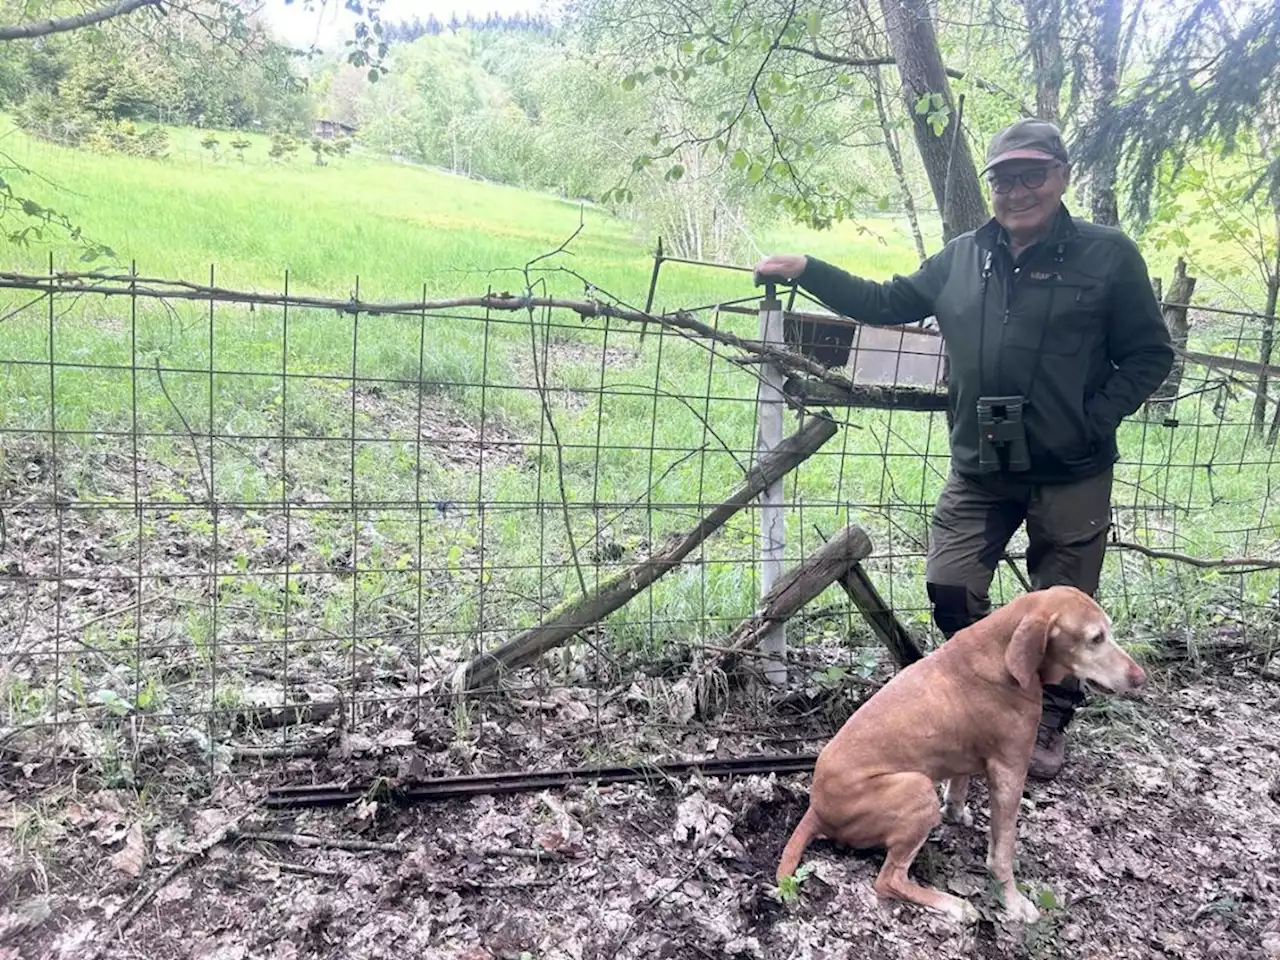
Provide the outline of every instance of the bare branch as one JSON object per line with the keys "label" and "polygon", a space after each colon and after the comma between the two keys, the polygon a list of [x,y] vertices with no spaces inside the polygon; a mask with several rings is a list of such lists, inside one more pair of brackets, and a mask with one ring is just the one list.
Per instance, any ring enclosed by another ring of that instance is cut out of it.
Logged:
{"label": "bare branch", "polygon": [[[788,44],[779,44],[777,49],[804,54],[824,62],[856,68],[891,66],[897,65],[894,57],[852,57],[828,53],[812,48]],[[1033,112],[1014,94],[995,84],[977,77],[970,78],[965,72],[954,68],[944,67],[947,77],[958,80],[970,80],[976,87],[990,93],[1004,97],[1016,105],[1024,116],[1034,116]]]}
{"label": "bare branch", "polygon": [[37,38],[59,33],[72,31],[130,14],[144,7],[153,7],[159,10],[161,0],[117,0],[117,2],[73,16],[54,18],[23,24],[0,26],[0,41],[6,41]]}
{"label": "bare branch", "polygon": [[1238,572],[1249,572],[1280,569],[1280,560],[1265,558],[1244,557],[1232,558],[1203,558],[1191,556],[1183,553],[1152,548],[1138,543],[1127,541],[1111,541],[1111,546],[1136,552],[1155,559],[1165,559],[1203,569],[1220,569],[1249,568]]}

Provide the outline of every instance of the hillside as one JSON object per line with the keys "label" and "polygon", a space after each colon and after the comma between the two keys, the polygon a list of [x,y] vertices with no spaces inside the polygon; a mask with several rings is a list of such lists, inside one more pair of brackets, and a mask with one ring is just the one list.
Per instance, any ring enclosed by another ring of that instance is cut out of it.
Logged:
{"label": "hillside", "polygon": [[[582,226],[568,253],[552,265],[570,266],[599,287],[631,300],[642,299],[650,275],[655,237],[638,236],[628,224],[595,207],[506,186],[475,181],[431,169],[355,154],[318,167],[305,149],[285,164],[269,161],[267,138],[254,135],[242,161],[224,145],[233,136],[225,133],[218,161],[199,145],[205,131],[172,129],[170,157],[160,161],[58,148],[25,136],[6,119],[2,128],[6,153],[35,173],[12,178],[14,186],[72,218],[93,239],[114,248],[121,268],[136,260],[141,274],[203,280],[214,263],[220,286],[278,287],[287,268],[294,289],[345,296],[358,275],[363,297],[374,299],[427,292],[445,294],[521,285],[521,277],[490,273],[517,267],[557,247]],[[783,225],[758,239],[762,251],[806,250],[879,276],[915,267],[909,235],[895,221],[883,220],[818,232]],[[752,296],[752,289],[739,275],[671,268],[661,287],[668,301],[706,302],[718,296]],[[44,271],[48,252],[5,249],[0,258],[10,268]],[[77,269],[75,250],[55,249],[58,264]],[[555,289],[580,289],[580,282],[562,276],[549,279]]]}

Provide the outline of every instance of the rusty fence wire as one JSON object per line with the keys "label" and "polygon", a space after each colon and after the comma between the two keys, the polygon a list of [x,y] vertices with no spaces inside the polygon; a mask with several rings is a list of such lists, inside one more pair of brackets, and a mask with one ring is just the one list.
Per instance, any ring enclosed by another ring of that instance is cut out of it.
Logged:
{"label": "rusty fence wire", "polygon": [[[397,304],[332,301],[297,294],[286,276],[275,294],[222,290],[213,269],[200,283],[101,275],[0,276],[0,726],[3,749],[47,756],[86,756],[128,772],[153,751],[187,751],[193,767],[290,758],[320,730],[340,729],[344,744],[471,743],[467,764],[486,766],[485,742],[523,744],[527,755],[579,761],[618,755],[623,743],[612,724],[630,719],[626,753],[656,757],[681,749],[679,730],[697,711],[679,680],[760,604],[758,507],[749,503],[648,590],[494,687],[460,693],[449,684],[459,668],[689,533],[755,464],[761,360],[691,329],[535,304],[515,309],[429,302],[424,290]],[[1131,642],[1192,650],[1206,642],[1238,644],[1242,657],[1274,643],[1280,611],[1276,446],[1277,384],[1266,382],[1259,317],[1192,306],[1191,336],[1169,397],[1123,424],[1112,537],[1100,597]],[[928,517],[948,467],[946,414],[896,404],[894,389],[932,389],[941,377],[941,341],[926,329],[836,331],[801,302],[787,316],[790,345],[864,385],[881,387],[885,409],[798,399],[784,416],[784,435],[816,415],[834,418],[839,431],[785,478],[785,566],[795,565],[848,523],[867,530],[874,550],[863,566],[904,625],[933,644],[923,573]],[[787,626],[792,684],[802,686],[873,676],[884,656],[843,593],[829,589]],[[713,333],[756,338],[758,291],[740,302],[689,313]],[[1016,538],[992,588],[997,604],[1020,590],[1022,540]],[[528,721],[492,723],[480,705],[498,697],[527,706]],[[538,719],[550,710],[578,722],[551,745]],[[758,702],[754,722],[777,733]]]}

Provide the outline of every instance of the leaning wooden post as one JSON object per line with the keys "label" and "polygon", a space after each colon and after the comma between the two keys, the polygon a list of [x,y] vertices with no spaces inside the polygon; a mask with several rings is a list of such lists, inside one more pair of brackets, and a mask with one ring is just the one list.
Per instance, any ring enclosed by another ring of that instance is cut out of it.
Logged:
{"label": "leaning wooden post", "polygon": [[545,653],[560,646],[585,628],[593,625],[634,598],[668,572],[676,568],[692,551],[734,516],[751,505],[764,490],[807,459],[838,432],[837,424],[828,416],[813,413],[802,428],[779,443],[774,451],[756,461],[737,488],[700,520],[696,526],[661,551],[611,577],[588,596],[580,596],[554,609],[537,625],[458,667],[442,682],[456,694],[492,683],[508,672],[529,665]]}
{"label": "leaning wooden post", "polygon": [[[762,595],[768,595],[777,581],[783,576],[785,544],[784,479],[780,476],[763,491],[760,501],[760,585]],[[784,372],[774,363],[766,361],[760,365],[760,381],[758,386],[756,452],[758,458],[764,458],[781,443],[784,412]],[[762,663],[764,676],[773,684],[785,684],[787,678],[786,655],[786,623],[779,621],[769,625],[760,642],[760,651],[768,657]],[[766,284],[765,295],[760,304],[760,342],[767,347],[786,350],[782,309],[773,284]]]}
{"label": "leaning wooden post", "polygon": [[866,532],[856,525],[849,525],[777,580],[763,598],[760,607],[723,641],[723,645],[707,660],[708,664],[721,662],[726,657],[733,659],[744,651],[754,653],[773,626],[784,623],[834,583],[843,580],[858,563],[872,553],[872,544]]}

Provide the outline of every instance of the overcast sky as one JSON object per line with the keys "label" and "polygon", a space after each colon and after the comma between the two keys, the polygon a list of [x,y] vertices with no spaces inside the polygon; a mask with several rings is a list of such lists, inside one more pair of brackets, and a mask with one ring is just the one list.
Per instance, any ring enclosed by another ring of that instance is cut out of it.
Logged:
{"label": "overcast sky", "polygon": [[[328,0],[323,10],[306,11],[301,0],[288,4],[281,0],[264,0],[263,14],[283,41],[291,45],[306,46],[314,42],[323,47],[349,36],[355,18],[345,10],[343,0]],[[416,16],[425,22],[431,15],[446,23],[455,13],[462,20],[469,11],[479,20],[493,11],[507,16],[521,12],[536,13],[544,6],[543,0],[384,0],[381,16],[384,21],[412,20]]]}

